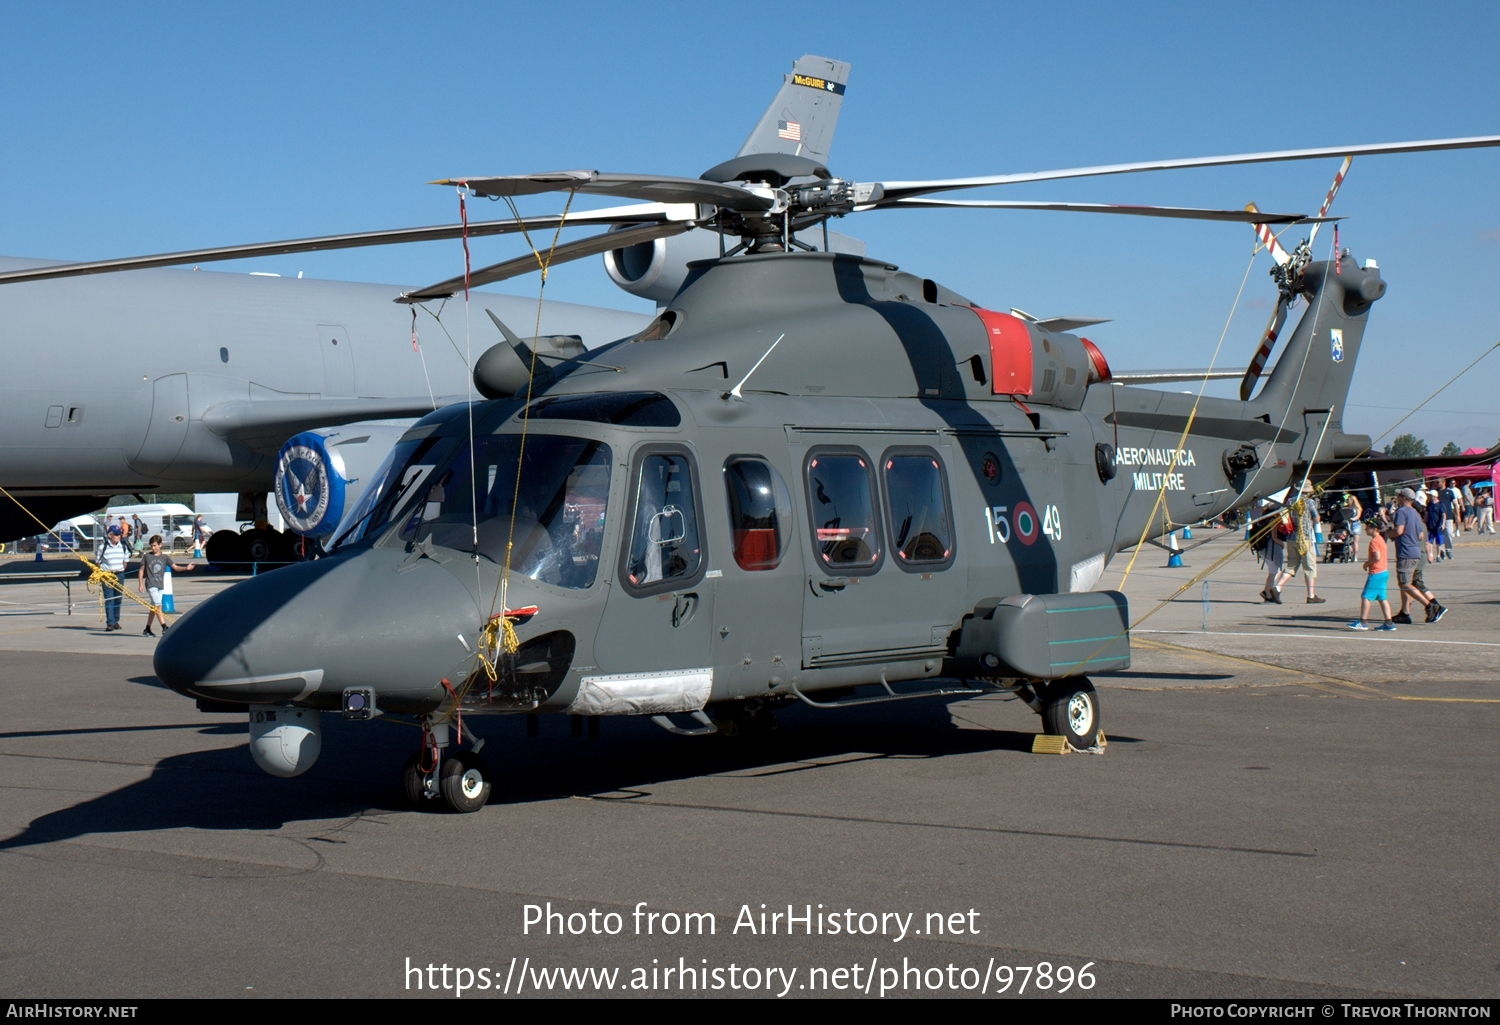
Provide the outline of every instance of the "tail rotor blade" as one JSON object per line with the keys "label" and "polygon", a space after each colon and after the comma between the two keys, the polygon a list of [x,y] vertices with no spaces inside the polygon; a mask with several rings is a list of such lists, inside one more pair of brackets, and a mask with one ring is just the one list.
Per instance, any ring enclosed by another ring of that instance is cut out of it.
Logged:
{"label": "tail rotor blade", "polygon": [[[1260,243],[1271,255],[1274,261],[1280,266],[1286,266],[1290,260],[1290,256],[1281,245],[1267,223],[1254,223],[1253,227]],[[1257,206],[1253,202],[1247,204],[1245,209],[1252,213],[1259,213]]]}
{"label": "tail rotor blade", "polygon": [[[1346,155],[1327,195],[1319,211],[1320,219],[1326,215],[1352,163],[1352,155]],[[1315,242],[1318,231],[1321,225],[1321,221],[1314,224],[1309,240],[1309,247]]]}
{"label": "tail rotor blade", "polygon": [[1248,401],[1273,349],[1288,312],[1288,301],[1284,296],[1279,301],[1262,337],[1260,345],[1242,380],[1240,388],[1240,401]]}

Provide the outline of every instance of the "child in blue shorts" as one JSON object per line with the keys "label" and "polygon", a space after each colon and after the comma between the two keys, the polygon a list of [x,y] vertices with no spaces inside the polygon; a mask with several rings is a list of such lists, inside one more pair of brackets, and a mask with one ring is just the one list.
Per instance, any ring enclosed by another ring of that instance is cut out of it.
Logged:
{"label": "child in blue shorts", "polygon": [[1348,624],[1350,628],[1356,630],[1370,630],[1367,621],[1371,603],[1378,602],[1384,614],[1384,623],[1375,629],[1382,632],[1393,632],[1395,628],[1387,595],[1388,566],[1387,555],[1388,548],[1384,532],[1388,527],[1380,517],[1372,517],[1364,523],[1369,540],[1367,554],[1364,566],[1367,572],[1367,579],[1362,593],[1359,619]]}

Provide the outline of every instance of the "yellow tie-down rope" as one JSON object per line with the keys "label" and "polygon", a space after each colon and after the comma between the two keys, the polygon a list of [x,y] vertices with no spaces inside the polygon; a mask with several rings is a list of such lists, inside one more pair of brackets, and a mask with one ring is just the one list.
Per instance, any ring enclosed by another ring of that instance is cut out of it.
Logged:
{"label": "yellow tie-down rope", "polygon": [[[510,521],[502,569],[491,604],[491,614],[481,628],[475,653],[478,665],[456,692],[449,687],[450,707],[439,721],[447,721],[460,714],[463,699],[478,680],[480,669],[491,684],[499,680],[499,656],[516,654],[520,646],[514,624],[536,614],[535,606],[513,610],[505,607],[514,543],[514,534],[525,447],[528,434],[530,407],[539,347],[535,337],[539,336],[545,289],[549,268],[574,195],[570,190],[552,240],[544,255],[534,245],[514,204],[507,197],[507,202],[521,227],[522,236],[538,263],[541,278],[519,447]],[[498,603],[501,612],[493,611]]]}
{"label": "yellow tie-down rope", "polygon": [[[539,349],[540,324],[543,311],[543,299],[550,265],[575,193],[570,190],[552,240],[544,256],[533,243],[513,202],[507,196],[507,202],[521,229],[522,236],[538,263],[540,274],[538,300],[519,446],[510,520],[502,569],[492,601],[490,615],[480,634],[479,660],[492,683],[497,679],[496,661],[499,653],[514,654],[519,650],[519,640],[515,630],[515,622],[526,617],[509,609],[506,604],[514,543],[514,533],[529,424],[529,415]],[[498,616],[493,613],[498,602],[501,611]]]}
{"label": "yellow tie-down rope", "polygon": [[[100,616],[103,621],[105,613],[105,586],[113,588],[117,594],[136,602],[161,617],[165,627],[166,615],[160,608],[134,593],[129,592],[122,584],[117,574],[107,569],[80,553],[76,556],[89,568],[90,574],[86,582],[89,593],[96,593],[95,589],[97,584],[100,601]],[[9,499],[42,527],[44,532],[62,544],[62,538],[5,488],[0,485],[0,494]]]}

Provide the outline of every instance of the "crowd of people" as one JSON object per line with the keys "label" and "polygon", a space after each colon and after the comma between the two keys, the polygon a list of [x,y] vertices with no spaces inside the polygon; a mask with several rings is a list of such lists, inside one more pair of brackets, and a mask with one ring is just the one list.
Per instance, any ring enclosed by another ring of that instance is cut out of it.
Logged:
{"label": "crowd of people", "polygon": [[[1439,622],[1448,611],[1425,584],[1422,565],[1454,558],[1453,540],[1465,531],[1495,534],[1493,488],[1473,488],[1468,482],[1435,480],[1432,487],[1405,487],[1373,509],[1366,509],[1355,493],[1349,491],[1324,511],[1355,552],[1364,540],[1363,568],[1368,576],[1361,594],[1359,617],[1348,624],[1354,630],[1394,631],[1399,624],[1412,624],[1411,610],[1420,604],[1427,624]],[[1323,604],[1326,599],[1316,594],[1319,555],[1318,550],[1325,514],[1319,512],[1316,490],[1305,482],[1296,500],[1284,506],[1268,501],[1256,521],[1263,532],[1256,550],[1268,573],[1260,595],[1266,603],[1282,604],[1282,587],[1301,572],[1310,604]],[[1393,613],[1388,591],[1391,554],[1394,558],[1399,611]],[[1379,608],[1384,620],[1372,629],[1369,616]]]}

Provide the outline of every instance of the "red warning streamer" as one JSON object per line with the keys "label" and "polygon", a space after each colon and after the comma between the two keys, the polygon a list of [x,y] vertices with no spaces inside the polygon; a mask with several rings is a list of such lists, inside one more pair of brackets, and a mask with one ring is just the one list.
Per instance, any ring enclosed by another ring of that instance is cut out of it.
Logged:
{"label": "red warning streamer", "polygon": [[466,303],[469,298],[470,266],[470,253],[467,234],[467,221],[464,191],[467,183],[460,183],[458,192],[462,230],[462,242],[465,260],[464,289]]}

